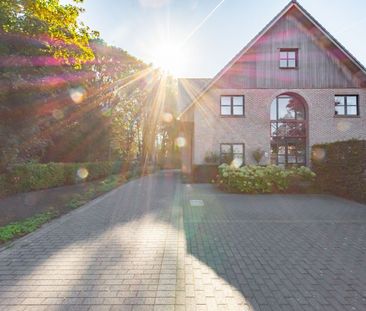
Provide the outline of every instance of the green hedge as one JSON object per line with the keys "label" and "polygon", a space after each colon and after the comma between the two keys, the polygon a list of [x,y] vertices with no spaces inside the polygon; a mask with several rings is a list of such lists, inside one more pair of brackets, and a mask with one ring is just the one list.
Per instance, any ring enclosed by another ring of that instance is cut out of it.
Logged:
{"label": "green hedge", "polygon": [[274,165],[266,166],[259,166],[251,165],[238,168],[230,166],[226,164],[219,165],[219,174],[218,183],[221,189],[231,192],[242,193],[271,193],[282,192],[288,190],[291,184],[308,182],[310,185],[316,175],[308,168],[304,167],[285,169]]}
{"label": "green hedge", "polygon": [[320,144],[312,146],[312,167],[317,175],[316,182],[318,186],[322,191],[331,193],[362,202],[366,202],[366,140],[351,140],[347,141],[343,141],[327,144]]}
{"label": "green hedge", "polygon": [[44,189],[66,185],[74,184],[83,181],[90,181],[99,179],[110,175],[119,173],[121,170],[121,162],[91,162],[87,163],[46,163],[48,164],[31,163],[23,164],[14,166],[10,171],[3,175],[0,175],[0,194],[4,195],[22,192]]}

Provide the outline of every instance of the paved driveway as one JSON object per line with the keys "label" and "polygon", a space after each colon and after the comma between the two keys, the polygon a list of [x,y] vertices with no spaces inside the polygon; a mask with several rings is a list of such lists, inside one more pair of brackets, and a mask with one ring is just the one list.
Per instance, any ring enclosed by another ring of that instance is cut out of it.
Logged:
{"label": "paved driveway", "polygon": [[[0,253],[0,309],[11,310],[240,310],[366,310],[366,206],[329,196],[247,196],[222,194],[209,185],[185,185],[180,183],[177,173],[163,172],[134,181],[44,227],[34,234],[17,242],[10,248]],[[191,206],[192,200],[203,200],[204,206]]]}

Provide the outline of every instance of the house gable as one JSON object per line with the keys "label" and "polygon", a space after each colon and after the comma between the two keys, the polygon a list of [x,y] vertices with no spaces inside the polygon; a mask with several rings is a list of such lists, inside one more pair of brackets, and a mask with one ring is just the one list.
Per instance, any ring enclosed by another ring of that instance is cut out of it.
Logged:
{"label": "house gable", "polygon": [[[328,88],[356,88],[363,87],[365,79],[365,74],[355,61],[324,33],[320,25],[306,15],[298,4],[293,3],[278,20],[261,34],[257,41],[224,70],[221,76],[216,79],[214,85],[220,88],[241,89],[246,88],[250,89],[259,88],[283,89]],[[291,48],[298,49],[298,67],[294,69],[279,69],[279,57],[281,48]]]}

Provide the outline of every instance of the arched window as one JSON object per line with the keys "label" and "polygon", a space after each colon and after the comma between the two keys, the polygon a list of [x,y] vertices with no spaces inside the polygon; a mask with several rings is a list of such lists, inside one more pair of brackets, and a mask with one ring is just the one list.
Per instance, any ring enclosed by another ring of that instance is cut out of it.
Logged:
{"label": "arched window", "polygon": [[285,167],[306,165],[306,112],[304,103],[299,97],[286,94],[278,96],[272,103],[271,108],[271,163]]}

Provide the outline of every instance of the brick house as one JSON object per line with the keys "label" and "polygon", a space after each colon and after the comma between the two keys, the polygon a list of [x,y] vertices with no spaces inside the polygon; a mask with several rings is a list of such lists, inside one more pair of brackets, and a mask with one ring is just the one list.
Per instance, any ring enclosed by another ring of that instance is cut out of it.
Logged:
{"label": "brick house", "polygon": [[283,166],[298,165],[310,165],[310,147],[315,144],[352,139],[366,139],[366,69],[296,1],[291,1],[257,36],[234,57],[213,79],[178,79],[178,106],[180,111],[181,133],[185,139],[185,145],[182,149],[182,170],[189,173],[194,165],[205,164],[205,157],[213,152],[223,160],[227,159],[234,160],[236,164],[254,164],[253,151],[259,148],[264,154],[261,164],[271,163]]}

